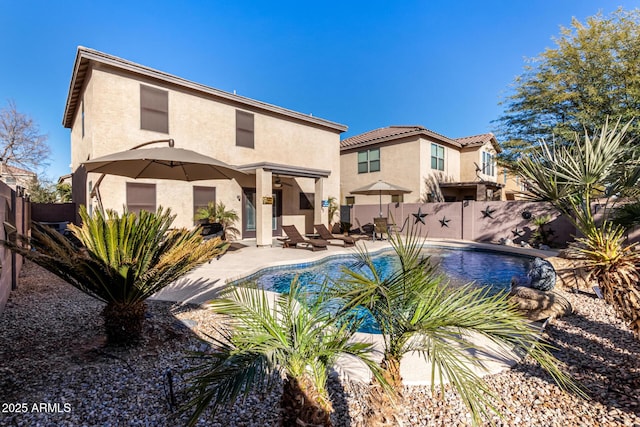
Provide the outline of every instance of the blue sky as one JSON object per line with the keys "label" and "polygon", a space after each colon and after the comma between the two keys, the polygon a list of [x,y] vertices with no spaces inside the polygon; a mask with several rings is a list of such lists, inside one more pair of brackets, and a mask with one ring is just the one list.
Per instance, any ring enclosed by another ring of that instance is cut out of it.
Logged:
{"label": "blue sky", "polygon": [[77,45],[89,47],[206,85],[350,126],[344,137],[393,124],[419,124],[453,138],[493,131],[493,122],[503,110],[499,103],[507,95],[516,76],[522,73],[526,60],[554,46],[552,38],[559,35],[560,25],[569,27],[573,16],[582,21],[600,11],[607,15],[619,6],[629,9],[640,7],[640,0],[596,0],[375,1],[180,1],[60,1],[0,0],[0,106],[5,107],[7,99],[14,99],[19,110],[32,116],[49,138],[53,156],[43,174],[54,179],[70,172],[69,131],[61,125]]}

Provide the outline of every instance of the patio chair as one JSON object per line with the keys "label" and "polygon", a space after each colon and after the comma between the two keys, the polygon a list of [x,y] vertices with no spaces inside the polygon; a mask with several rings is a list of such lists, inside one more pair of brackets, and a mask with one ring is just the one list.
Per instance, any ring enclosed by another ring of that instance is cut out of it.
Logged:
{"label": "patio chair", "polygon": [[375,217],[374,220],[374,227],[373,240],[377,240],[377,234],[380,234],[380,240],[384,240],[384,234],[386,234],[388,240],[389,234],[389,225],[386,217]]}
{"label": "patio chair", "polygon": [[312,239],[314,238],[307,239],[303,237],[294,225],[289,225],[287,226],[283,225],[282,229],[286,234],[288,238],[283,240],[279,239],[283,242],[283,248],[302,248],[311,249],[312,251],[321,250],[326,250],[329,242],[321,239]]}
{"label": "patio chair", "polygon": [[360,223],[359,219],[355,217],[355,220],[357,224],[361,234],[371,238],[373,241],[374,235],[374,225],[372,224],[365,224],[363,227]]}
{"label": "patio chair", "polygon": [[[335,235],[330,232],[324,224],[315,224],[314,226],[319,235],[321,239],[328,241],[330,245],[342,246],[346,247],[350,246],[354,246],[357,239],[352,236],[345,236]],[[331,240],[338,240],[343,243],[331,243]]]}

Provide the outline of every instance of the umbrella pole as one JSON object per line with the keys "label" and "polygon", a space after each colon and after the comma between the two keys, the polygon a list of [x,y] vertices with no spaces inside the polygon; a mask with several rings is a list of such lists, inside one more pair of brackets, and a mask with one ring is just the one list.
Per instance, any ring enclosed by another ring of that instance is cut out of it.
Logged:
{"label": "umbrella pole", "polygon": [[382,218],[382,211],[381,200],[381,196],[382,194],[380,189],[379,194],[379,217]]}

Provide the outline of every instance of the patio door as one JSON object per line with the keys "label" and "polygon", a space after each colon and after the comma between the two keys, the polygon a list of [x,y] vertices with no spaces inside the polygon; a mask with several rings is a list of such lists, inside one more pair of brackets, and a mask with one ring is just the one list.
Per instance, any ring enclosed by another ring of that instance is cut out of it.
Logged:
{"label": "patio door", "polygon": [[[242,238],[252,238],[256,237],[256,225],[257,221],[256,214],[256,206],[257,200],[255,188],[243,188],[242,217]],[[282,232],[281,228],[282,222],[282,190],[274,190],[272,195],[273,199],[272,220],[272,228],[274,236],[281,236]]]}

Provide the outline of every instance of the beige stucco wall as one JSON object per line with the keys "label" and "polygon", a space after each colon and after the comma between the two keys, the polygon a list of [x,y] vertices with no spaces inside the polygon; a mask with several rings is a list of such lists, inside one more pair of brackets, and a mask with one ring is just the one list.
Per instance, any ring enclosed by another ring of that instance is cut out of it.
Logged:
{"label": "beige stucco wall", "polygon": [[[382,180],[412,190],[410,194],[404,196],[404,200],[412,200],[419,197],[420,187],[419,179],[420,163],[420,148],[419,141],[413,140],[398,144],[382,145],[374,145],[354,151],[344,152],[340,157],[341,184],[340,203],[345,204],[345,197],[351,195],[351,191],[377,181]],[[380,172],[358,173],[358,150],[380,148]],[[354,195],[357,204],[379,203],[379,196],[360,195]],[[387,203],[391,201],[391,196],[383,195],[382,202]]]}
{"label": "beige stucco wall", "polygon": [[498,175],[500,171],[496,164],[494,169],[496,174],[493,176],[480,172],[476,176],[476,164],[482,169],[482,152],[488,152],[494,156],[494,161],[497,153],[491,142],[486,142],[483,146],[464,148],[460,153],[461,173],[460,180],[463,182],[470,182],[478,180],[478,176],[482,178],[482,180],[492,182],[498,182]]}
{"label": "beige stucco wall", "polygon": [[[443,174],[451,180],[459,181],[460,171],[460,155],[457,149],[442,143],[436,142],[445,148],[445,172],[431,170],[431,140],[423,137],[416,137],[412,139],[406,139],[382,145],[374,145],[357,149],[343,151],[340,159],[341,167],[341,203],[345,204],[345,196],[351,196],[351,191],[379,180],[383,180],[408,189],[413,192],[404,195],[404,201],[408,203],[419,202],[426,187],[424,181],[427,176],[435,172]],[[380,147],[380,171],[368,173],[358,173],[358,162],[357,155],[358,151]],[[372,204],[379,203],[380,196],[354,195],[356,204]],[[393,197],[382,195],[382,203],[390,203]]]}
{"label": "beige stucco wall", "polygon": [[[323,199],[339,194],[340,161],[338,132],[305,124],[268,113],[223,103],[196,92],[155,82],[103,66],[93,69],[85,86],[85,138],[81,137],[79,107],[71,132],[72,156],[72,170],[76,170],[84,160],[127,149],[149,140],[174,138],[176,147],[190,149],[234,165],[266,162],[331,171],[323,186]],[[139,180],[134,182],[156,182],[157,205],[170,207],[177,216],[174,226],[193,226],[193,186],[216,186],[216,199],[241,214],[242,186],[255,188],[255,175],[248,175],[242,182],[215,180],[194,182]],[[169,134],[140,129],[140,83],[169,91]],[[105,178],[100,187],[104,207],[121,211],[126,201],[126,183],[135,180],[111,175]],[[254,113],[255,148],[235,147],[235,113],[237,109]],[[312,193],[316,187],[312,178],[286,179],[292,186],[283,186],[283,214],[299,214],[297,190]],[[95,183],[99,175],[90,173],[86,184]],[[307,215],[313,216],[313,211],[302,211]]]}

